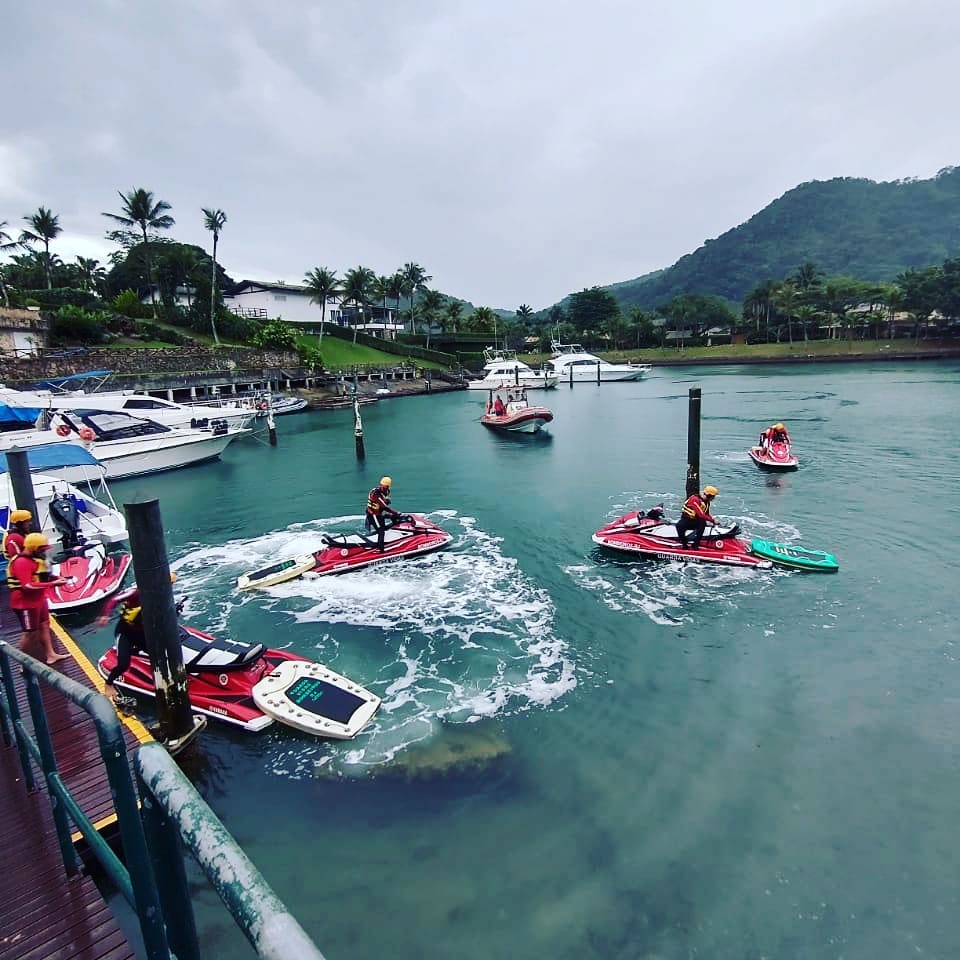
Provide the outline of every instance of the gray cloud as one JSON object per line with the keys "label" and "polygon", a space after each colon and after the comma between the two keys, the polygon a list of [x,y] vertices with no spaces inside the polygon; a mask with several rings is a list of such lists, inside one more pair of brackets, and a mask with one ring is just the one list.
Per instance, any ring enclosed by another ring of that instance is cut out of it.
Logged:
{"label": "gray cloud", "polygon": [[13,222],[42,203],[61,215],[64,251],[97,248],[106,225],[99,212],[117,209],[117,191],[143,185],[173,205],[178,239],[204,244],[200,206],[220,206],[230,216],[221,247],[225,266],[233,276],[296,280],[316,264],[343,270],[362,263],[386,274],[410,259],[423,264],[439,288],[480,304],[542,307],[583,286],[623,280],[665,265],[744,219],[799,181],[845,175],[884,179],[927,175],[960,160],[960,135],[951,119],[960,12],[951,3],[815,0],[788,8],[756,0],[726,3],[636,4],[599,0],[590,5],[559,0],[321,4],[174,0],[162,5],[61,1],[6,11],[3,59],[10,83],[0,121],[0,218]]}

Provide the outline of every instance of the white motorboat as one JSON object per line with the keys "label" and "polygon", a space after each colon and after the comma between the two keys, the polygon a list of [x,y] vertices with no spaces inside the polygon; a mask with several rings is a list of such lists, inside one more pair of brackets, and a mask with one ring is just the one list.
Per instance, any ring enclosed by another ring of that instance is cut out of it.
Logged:
{"label": "white motorboat", "polygon": [[[127,540],[127,528],[124,514],[118,509],[106,483],[106,471],[103,465],[82,446],[67,444],[26,448],[36,506],[35,527],[53,542],[63,537],[66,519],[70,518],[71,532],[86,541],[98,541],[102,543],[118,543]],[[0,457],[0,526],[7,527],[10,512],[16,508],[6,457]],[[68,468],[82,475],[75,485],[49,472]]]}
{"label": "white motorboat", "polygon": [[38,409],[42,411],[92,409],[123,412],[152,420],[172,428],[204,426],[203,420],[224,419],[232,426],[245,427],[257,414],[257,409],[248,398],[220,399],[183,404],[164,398],[128,391],[108,391],[100,392],[36,390],[22,391],[0,386],[0,403],[13,407]]}
{"label": "white motorboat", "polygon": [[[248,429],[229,426],[225,420],[212,419],[206,428],[171,428],[151,420],[134,417],[126,413],[87,409],[57,411],[51,418],[48,429],[17,430],[0,433],[0,453],[18,447],[25,448],[56,444],[72,444],[84,448],[103,464],[108,479],[113,480],[184,467],[218,458],[229,443],[252,432]],[[83,480],[85,467],[63,466],[46,471],[51,475],[75,483]]]}
{"label": "white motorboat", "polygon": [[500,350],[487,347],[484,351],[485,362],[483,379],[468,382],[468,388],[474,390],[495,390],[501,387],[520,386],[529,389],[549,389],[557,386],[557,376],[551,372],[537,372],[517,358],[514,351]]}
{"label": "white motorboat", "polygon": [[633,381],[641,379],[653,368],[650,364],[614,364],[585,351],[580,344],[562,344],[558,341],[552,341],[552,358],[545,364],[545,368],[554,373],[560,383],[571,382],[612,382]]}

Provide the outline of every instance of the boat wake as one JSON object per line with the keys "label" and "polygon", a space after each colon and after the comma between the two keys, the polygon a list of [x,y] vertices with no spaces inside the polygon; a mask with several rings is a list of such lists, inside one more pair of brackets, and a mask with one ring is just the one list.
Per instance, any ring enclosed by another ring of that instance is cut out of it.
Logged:
{"label": "boat wake", "polygon": [[[237,574],[275,558],[319,548],[321,533],[357,526],[358,517],[315,520],[250,540],[233,541],[221,547],[197,546],[174,564],[179,576],[177,590],[190,593],[189,621],[245,639],[241,626],[255,619],[260,632],[256,639],[319,660],[362,684],[384,699],[381,709],[367,729],[348,745],[290,737],[283,729],[266,735],[272,746],[268,765],[276,774],[294,777],[311,776],[319,765],[350,776],[395,758],[406,746],[429,739],[442,723],[470,723],[492,716],[502,717],[552,703],[576,685],[576,668],[566,643],[554,634],[554,604],[546,591],[522,574],[515,560],[501,553],[501,540],[480,530],[473,519],[442,510],[430,516],[456,536],[453,544],[443,552],[333,577],[296,579],[262,592],[238,594],[232,589]],[[275,625],[272,635],[262,632],[265,617]]]}

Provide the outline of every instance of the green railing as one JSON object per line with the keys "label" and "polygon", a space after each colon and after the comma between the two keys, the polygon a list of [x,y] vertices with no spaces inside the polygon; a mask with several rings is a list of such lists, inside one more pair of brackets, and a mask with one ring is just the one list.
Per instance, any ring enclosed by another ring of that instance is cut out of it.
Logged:
{"label": "green railing", "polygon": [[[71,820],[112,882],[136,912],[148,960],[200,960],[201,956],[182,856],[183,843],[190,849],[240,928],[260,957],[294,960],[324,960],[319,951],[160,744],[146,744],[133,755],[142,801],[142,813],[133,784],[122,727],[110,700],[0,640],[0,725],[6,746],[16,743],[25,782],[29,790],[35,790],[33,762],[40,768],[46,783],[62,858],[67,875],[78,874],[79,865],[71,834]],[[41,682],[53,687],[85,711],[94,724],[115,807],[125,861],[121,861],[86,816],[60,776],[40,689]],[[20,715],[11,659],[22,665],[33,734]]]}

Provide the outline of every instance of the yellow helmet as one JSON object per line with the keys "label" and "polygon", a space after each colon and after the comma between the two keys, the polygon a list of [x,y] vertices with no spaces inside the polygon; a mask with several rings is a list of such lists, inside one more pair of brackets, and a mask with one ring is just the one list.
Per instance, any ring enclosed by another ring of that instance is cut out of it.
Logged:
{"label": "yellow helmet", "polygon": [[391,477],[387,476],[383,476],[380,481],[380,485],[383,486],[389,487],[392,485],[392,481]]}
{"label": "yellow helmet", "polygon": [[713,498],[718,496],[718,489],[711,485],[707,485],[703,491],[704,495]]}
{"label": "yellow helmet", "polygon": [[48,538],[43,533],[29,533],[24,539],[24,550],[32,552],[49,546]]}
{"label": "yellow helmet", "polygon": [[32,514],[30,511],[22,509],[16,509],[10,515],[10,523],[17,523],[33,520]]}
{"label": "yellow helmet", "polygon": [[780,431],[784,431],[785,429],[784,424],[780,422],[779,422],[775,424],[774,429]]}
{"label": "yellow helmet", "polygon": [[177,582],[177,576],[176,572],[171,571],[169,575],[170,583],[173,584]]}

